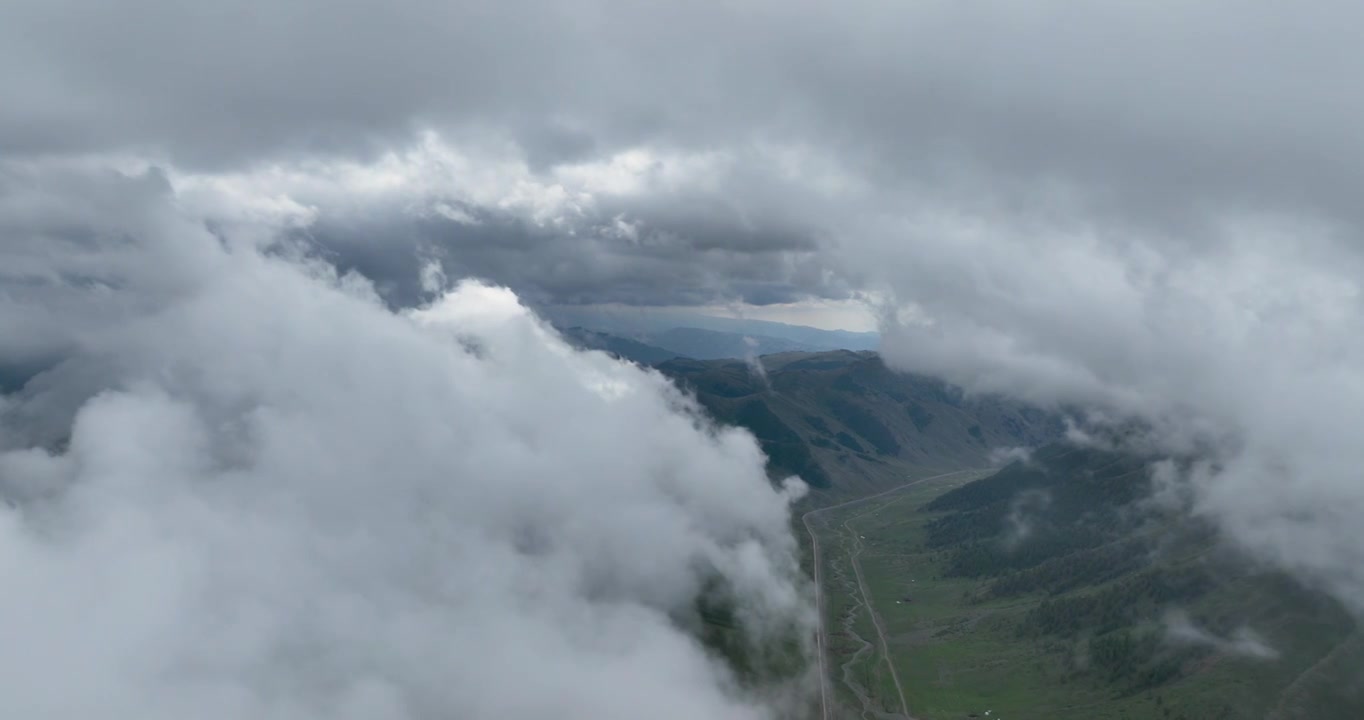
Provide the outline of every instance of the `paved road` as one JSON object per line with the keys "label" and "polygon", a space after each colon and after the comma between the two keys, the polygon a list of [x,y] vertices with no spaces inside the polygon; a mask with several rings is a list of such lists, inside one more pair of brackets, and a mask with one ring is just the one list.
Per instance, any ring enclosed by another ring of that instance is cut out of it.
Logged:
{"label": "paved road", "polygon": [[[883,492],[835,505],[817,509],[806,513],[802,516],[802,521],[812,540],[812,557],[817,609],[819,619],[816,641],[820,678],[821,720],[831,720],[832,696],[826,663],[827,645],[827,634],[825,626],[825,606],[822,576],[822,558],[819,538],[812,528],[811,517],[860,504],[895,493],[924,482],[961,474],[979,472],[973,469],[951,472],[917,479]],[[863,599],[881,640],[883,654],[897,689],[901,688],[900,682],[890,657],[888,643],[867,592],[856,557],[853,557],[853,564]],[[901,690],[901,702],[905,706],[905,699]]]}

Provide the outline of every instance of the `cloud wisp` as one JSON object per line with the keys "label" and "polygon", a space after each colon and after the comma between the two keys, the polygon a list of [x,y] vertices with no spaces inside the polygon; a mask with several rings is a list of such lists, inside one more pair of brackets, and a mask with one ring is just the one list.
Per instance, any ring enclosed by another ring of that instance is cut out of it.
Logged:
{"label": "cloud wisp", "polygon": [[1164,620],[1167,637],[1172,643],[1207,647],[1221,653],[1258,660],[1273,660],[1280,654],[1249,626],[1240,626],[1228,638],[1219,637],[1194,623],[1186,612],[1175,610],[1168,613]]}

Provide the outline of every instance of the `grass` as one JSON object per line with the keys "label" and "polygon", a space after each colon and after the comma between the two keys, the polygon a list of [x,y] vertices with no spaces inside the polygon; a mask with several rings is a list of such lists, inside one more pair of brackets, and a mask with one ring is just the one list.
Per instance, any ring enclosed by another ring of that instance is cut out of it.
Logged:
{"label": "grass", "polygon": [[[931,481],[864,504],[829,512],[819,529],[825,557],[826,598],[834,684],[846,717],[857,717],[863,703],[844,683],[841,666],[861,643],[841,632],[850,613],[852,630],[875,648],[849,667],[849,675],[869,690],[871,710],[894,711],[899,703],[867,610],[857,601],[856,586],[838,580],[830,568],[850,575],[854,534],[863,547],[859,558],[874,608],[881,618],[890,644],[890,657],[917,720],[945,720],[978,716],[1001,720],[1098,720],[1256,718],[1357,718],[1364,640],[1357,634],[1341,638],[1338,621],[1317,621],[1274,593],[1262,593],[1263,581],[1235,577],[1188,608],[1209,616],[1252,618],[1281,655],[1273,661],[1253,660],[1212,653],[1193,671],[1172,682],[1138,692],[1108,683],[1085,668],[1089,635],[1024,637],[1017,632],[1021,619],[1044,598],[1034,595],[981,602],[971,599],[989,580],[941,577],[946,554],[926,548],[926,525],[934,516],[920,510],[934,498],[972,478],[954,477]],[[1088,587],[1067,594],[1093,592],[1098,588]]]}

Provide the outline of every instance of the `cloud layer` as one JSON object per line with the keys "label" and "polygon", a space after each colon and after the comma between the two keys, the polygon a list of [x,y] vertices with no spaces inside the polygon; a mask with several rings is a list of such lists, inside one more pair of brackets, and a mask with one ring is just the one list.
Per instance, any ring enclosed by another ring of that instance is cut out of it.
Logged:
{"label": "cloud layer", "polygon": [[[148,636],[177,639],[130,658],[93,656],[94,668],[128,673],[129,711],[173,664],[235,703],[312,702],[339,694],[280,690],[273,663],[340,642],[327,612],[374,621],[377,648],[414,667],[443,668],[449,644],[407,655],[396,638],[476,631],[398,622],[374,604],[295,614],[315,623],[281,647],[251,645],[274,631],[205,637],[241,665],[230,672],[190,657],[193,644],[165,627],[219,611],[198,568],[239,557],[223,527],[246,521],[263,548],[292,564],[303,595],[353,597],[350,584],[435,567],[450,544],[530,559],[479,567],[497,598],[524,597],[538,623],[556,612],[604,612],[602,643],[621,638],[617,599],[664,643],[637,645],[663,654],[627,669],[661,669],[698,701],[689,716],[755,711],[660,619],[674,610],[648,588],[689,595],[703,568],[768,589],[751,596],[792,608],[782,499],[764,487],[751,441],[694,429],[682,402],[656,378],[566,351],[501,293],[471,284],[442,301],[422,287],[424,266],[508,285],[530,304],[700,305],[865,297],[881,306],[889,361],[969,386],[1143,419],[1166,449],[1212,455],[1188,480],[1196,506],[1252,551],[1364,610],[1364,454],[1355,436],[1364,419],[1363,219],[1353,190],[1364,183],[1364,111],[1358,86],[1360,5],[1346,2],[1021,2],[684,3],[668,7],[603,0],[479,5],[447,2],[174,4],[149,0],[111,4],[17,0],[0,9],[0,84],[0,260],[0,379],[3,407],[13,573],[68,604],[31,595],[14,600],[93,623],[145,607]],[[516,714],[490,680],[463,694],[414,670],[406,686],[356,690],[358,702],[431,702],[453,692],[471,713]],[[404,497],[417,509],[448,513],[474,534],[389,556],[341,530],[374,524],[374,547],[416,547],[418,527],[398,509]],[[167,597],[122,599],[107,615],[77,612],[117,578],[76,572],[122,560],[121,578],[150,572]],[[235,585],[273,597],[296,595],[260,566],[231,565]],[[675,534],[638,545],[648,567],[611,557],[640,526]],[[254,600],[228,594],[223,602],[263,626],[293,624],[294,615],[253,619]],[[531,576],[560,583],[543,606],[515,590]],[[348,656],[285,688],[326,688]],[[328,554],[338,547],[364,559],[350,578]],[[567,495],[610,497],[612,512],[572,504]],[[74,699],[36,681],[24,685],[34,698]],[[587,576],[613,590],[602,596],[573,594]],[[606,555],[526,551],[569,543]],[[553,636],[546,658],[586,640]],[[103,546],[147,550],[139,557],[100,553]],[[86,509],[107,501],[127,506],[108,516]],[[212,677],[260,678],[223,690]],[[402,604],[445,592],[421,587]],[[580,662],[573,673],[618,667]],[[131,648],[128,635],[100,646]]]}
{"label": "cloud layer", "polygon": [[574,352],[503,288],[466,282],[410,311],[390,312],[367,281],[248,235],[216,236],[178,206],[164,179],[21,172],[4,168],[14,204],[1,210],[7,233],[1,254],[4,335],[29,340],[4,349],[5,360],[47,360],[48,366],[0,404],[0,576],[7,588],[0,609],[17,622],[0,652],[0,668],[12,680],[0,703],[6,715],[37,717],[405,718],[658,717],[769,718],[782,707],[782,689],[738,677],[694,636],[699,601],[731,606],[753,653],[778,643],[805,644],[811,619],[788,525],[789,495],[771,488],[756,443],[744,432],[716,429],[661,376],[595,353]]}
{"label": "cloud layer", "polygon": [[[410,302],[409,273],[394,266],[415,247],[511,286],[536,302],[702,303],[722,299],[783,303],[807,295],[843,298],[865,283],[843,260],[855,241],[924,211],[993,220],[1012,211],[1037,227],[1059,219],[1082,227],[1198,235],[1227,211],[1285,213],[1359,225],[1351,189],[1364,179],[1364,109],[1353,97],[1361,11],[1355,4],[1325,0],[1291,8],[1272,2],[1071,3],[1035,0],[1016,6],[952,2],[880,3],[700,2],[669,8],[606,0],[482,5],[425,1],[338,6],[313,0],[190,7],[144,0],[109,8],[37,0],[7,3],[0,18],[0,62],[22,70],[0,79],[0,145],[10,157],[115,155],[177,168],[181,174],[238,175],[250,189],[273,186],[319,213],[312,233],[345,263],[364,267],[396,302]],[[367,207],[385,185],[401,191]],[[334,195],[319,197],[339,177],[350,177]],[[451,154],[422,138],[434,132]]]}

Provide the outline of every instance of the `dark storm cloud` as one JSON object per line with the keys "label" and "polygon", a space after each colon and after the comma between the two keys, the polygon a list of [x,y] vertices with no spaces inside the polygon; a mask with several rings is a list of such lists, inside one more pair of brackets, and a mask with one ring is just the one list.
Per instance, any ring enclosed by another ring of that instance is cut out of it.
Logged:
{"label": "dark storm cloud", "polygon": [[[805,294],[843,296],[828,263],[816,273],[802,253],[819,238],[862,233],[861,220],[919,205],[951,205],[975,212],[1059,213],[1181,236],[1190,242],[1227,207],[1322,214],[1353,224],[1360,219],[1352,189],[1364,181],[1364,100],[1354,91],[1355,35],[1364,13],[1352,3],[1316,2],[1291,8],[1270,2],[1063,3],[856,2],[840,6],[784,2],[649,4],[594,0],[560,2],[340,4],[311,0],[193,5],[146,0],[109,4],[35,1],[8,3],[0,13],[0,62],[15,69],[0,79],[0,146],[9,154],[139,152],[189,172],[337,158],[373,162],[431,128],[459,147],[499,147],[536,175],[644,146],[684,155],[718,154],[742,160],[702,191],[668,186],[631,198],[600,197],[587,227],[621,214],[652,229],[652,241],[615,251],[550,233],[528,233],[557,263],[514,252],[529,240],[514,224],[493,240],[495,224],[477,233],[483,246],[499,246],[468,264],[481,274],[562,300],[600,287],[598,301],[693,302],[711,296],[780,301]],[[759,146],[815,160],[863,187],[834,203],[804,164],[787,167]],[[379,246],[415,235],[467,253],[470,246],[401,219],[390,229],[375,224],[393,217],[382,207],[366,222]],[[676,290],[657,282],[666,266],[678,281]],[[374,267],[377,248],[353,259]]]}
{"label": "dark storm cloud", "polygon": [[263,158],[323,152],[364,155],[398,143],[418,126],[510,129],[537,167],[648,142],[703,149],[774,138],[814,144],[891,183],[950,177],[970,166],[1028,181],[1049,176],[1084,184],[1117,206],[1174,208],[1215,201],[1270,201],[1348,208],[1347,181],[1359,179],[1363,101],[1354,89],[1355,28],[1364,14],[1354,3],[1318,2],[1290,7],[1268,2],[1118,3],[853,3],[837,9],[814,3],[690,3],[673,6],[589,0],[563,2],[343,4],[314,1],[196,5],[147,1],[113,4],[45,1],[8,3],[0,28],[6,73],[0,138],[8,151],[105,150],[113,146],[162,149],[181,165],[239,165]]}
{"label": "dark storm cloud", "polygon": [[808,238],[773,227],[756,229],[724,224],[722,219],[675,217],[640,226],[627,238],[607,218],[599,224],[584,223],[571,232],[537,227],[521,219],[472,208],[465,210],[476,223],[461,223],[444,218],[378,217],[359,223],[334,223],[323,220],[301,232],[322,255],[344,269],[355,269],[373,280],[386,300],[401,307],[416,304],[425,295],[419,271],[427,262],[438,261],[450,277],[482,277],[507,285],[535,304],[574,304],[617,303],[646,306],[707,304],[722,299],[761,305],[792,302],[810,297],[847,297],[847,285],[830,282],[824,271],[825,261]]}

